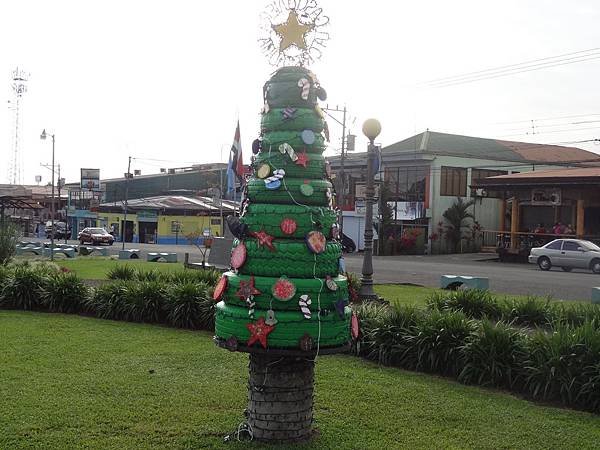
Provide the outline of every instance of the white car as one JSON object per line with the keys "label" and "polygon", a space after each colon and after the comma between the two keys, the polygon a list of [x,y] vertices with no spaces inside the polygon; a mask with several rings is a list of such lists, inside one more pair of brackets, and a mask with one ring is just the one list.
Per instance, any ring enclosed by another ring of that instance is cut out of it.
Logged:
{"label": "white car", "polygon": [[537,264],[544,271],[550,270],[553,266],[557,266],[568,272],[574,268],[578,268],[590,270],[597,274],[600,274],[600,247],[590,241],[574,239],[556,239],[541,247],[536,248],[532,248],[528,259],[529,263]]}

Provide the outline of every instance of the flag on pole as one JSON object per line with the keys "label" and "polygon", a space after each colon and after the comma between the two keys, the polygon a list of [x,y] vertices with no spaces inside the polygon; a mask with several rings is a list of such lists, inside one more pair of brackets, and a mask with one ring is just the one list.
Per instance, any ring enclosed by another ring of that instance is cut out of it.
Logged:
{"label": "flag on pole", "polygon": [[242,187],[245,183],[243,162],[240,133],[239,119],[238,121],[229,157],[227,175],[227,194],[230,199],[235,199],[236,179]]}

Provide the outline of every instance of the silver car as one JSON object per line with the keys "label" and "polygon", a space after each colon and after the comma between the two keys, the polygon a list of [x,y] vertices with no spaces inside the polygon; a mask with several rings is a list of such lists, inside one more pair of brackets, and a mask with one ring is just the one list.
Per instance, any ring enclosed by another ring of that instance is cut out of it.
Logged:
{"label": "silver car", "polygon": [[578,268],[590,270],[600,275],[600,247],[590,241],[574,239],[556,239],[541,247],[536,248],[532,248],[528,259],[529,263],[537,264],[544,271],[550,270],[554,266],[561,267],[564,271],[569,272],[574,268]]}

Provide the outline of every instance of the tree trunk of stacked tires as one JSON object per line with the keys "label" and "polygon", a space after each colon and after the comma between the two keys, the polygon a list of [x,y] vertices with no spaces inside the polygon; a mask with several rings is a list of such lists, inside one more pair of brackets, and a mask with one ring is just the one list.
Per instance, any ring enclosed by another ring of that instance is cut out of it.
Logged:
{"label": "tree trunk of stacked tires", "polygon": [[231,270],[225,273],[215,289],[216,309],[215,342],[223,348],[250,353],[248,394],[247,427],[254,440],[269,442],[289,442],[311,438],[313,415],[314,364],[319,355],[339,352],[348,348],[351,311],[348,305],[348,284],[343,274],[343,262],[336,213],[333,208],[334,192],[324,157],[326,124],[317,99],[325,100],[325,92],[313,73],[302,67],[283,67],[276,71],[263,87],[265,104],[262,113],[260,138],[253,143],[253,175],[248,181],[239,219],[228,223],[235,238],[231,259]]}

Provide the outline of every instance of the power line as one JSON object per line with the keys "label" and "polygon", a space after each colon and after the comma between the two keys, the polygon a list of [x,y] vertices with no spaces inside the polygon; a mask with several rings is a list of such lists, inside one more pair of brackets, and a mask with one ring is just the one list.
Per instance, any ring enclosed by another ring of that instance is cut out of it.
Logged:
{"label": "power line", "polygon": [[436,88],[447,87],[506,76],[540,70],[543,69],[593,60],[600,59],[600,52],[589,53],[600,49],[593,49],[585,51],[571,53],[571,54],[587,52],[587,54],[567,58],[557,59],[557,57],[544,58],[536,61],[540,61],[545,59],[549,61],[532,64],[527,62],[506,66],[502,66],[497,68],[448,77],[438,79],[437,81],[432,80],[421,84],[422,87]]}

